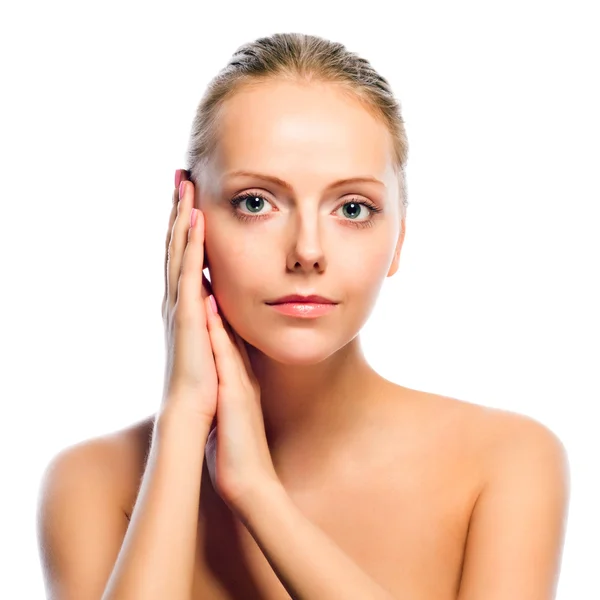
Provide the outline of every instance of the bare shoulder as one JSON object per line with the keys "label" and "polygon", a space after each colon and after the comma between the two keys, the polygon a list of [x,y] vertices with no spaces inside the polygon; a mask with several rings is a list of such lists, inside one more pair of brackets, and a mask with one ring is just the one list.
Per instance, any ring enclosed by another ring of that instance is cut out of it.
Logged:
{"label": "bare shoulder", "polygon": [[565,446],[556,433],[546,425],[530,416],[512,411],[473,403],[455,398],[434,394],[419,392],[425,399],[424,406],[430,405],[430,411],[440,415],[440,423],[456,432],[465,443],[478,453],[485,468],[485,483],[500,473],[502,469],[513,469],[517,465],[529,461],[550,460],[556,468],[568,472],[568,458]]}
{"label": "bare shoulder", "polygon": [[36,524],[39,553],[48,597],[100,597],[114,565],[128,526],[128,519],[124,508],[136,483],[140,457],[144,454],[142,439],[151,421],[144,421],[118,431],[98,436],[66,447],[50,459],[43,472],[38,491]]}
{"label": "bare shoulder", "polygon": [[480,492],[486,484],[503,470],[510,469],[516,464],[523,464],[528,457],[530,462],[548,460],[558,469],[567,470],[567,453],[562,441],[548,426],[527,415],[474,403],[451,397],[398,386],[392,395],[398,407],[394,412],[396,426],[401,429],[402,435],[412,456],[418,456],[417,451],[422,449],[424,456],[436,456],[436,461],[444,459],[447,468],[455,466],[454,476],[466,476]]}
{"label": "bare shoulder", "polygon": [[[570,478],[567,451],[557,434],[544,424],[529,416],[511,411],[488,407],[441,396],[430,395],[428,402],[439,408],[444,421],[460,434],[460,448],[469,448],[469,455],[476,455],[481,484],[469,515],[459,595],[460,600],[470,600],[474,598],[530,598],[533,590],[537,590],[538,597],[554,597],[565,535],[570,491]],[[536,569],[523,569],[526,564],[536,564]]]}
{"label": "bare shoulder", "polygon": [[129,519],[137,496],[146,465],[151,444],[155,419],[153,414],[143,419],[100,438],[97,442],[107,458],[114,466],[112,475],[119,494],[119,501],[125,515]]}
{"label": "bare shoulder", "polygon": [[452,422],[457,426],[461,426],[462,433],[470,431],[491,449],[499,447],[515,441],[515,437],[562,446],[562,442],[551,429],[539,421],[527,415],[507,410],[474,403],[452,397],[415,390],[410,391],[414,392],[425,409],[440,415],[441,420],[447,423]]}
{"label": "bare shoulder", "polygon": [[546,425],[530,416],[505,410],[486,408],[485,414],[489,436],[487,443],[489,466],[489,476],[486,484],[490,487],[509,478],[516,480],[520,476],[532,482],[532,473],[541,478],[546,477],[548,485],[554,486],[554,492],[561,488],[566,497],[570,480],[568,455],[565,445],[556,433]]}
{"label": "bare shoulder", "polygon": [[102,434],[63,448],[50,460],[45,468],[42,479],[42,486],[46,486],[50,481],[63,480],[85,480],[88,486],[92,480],[97,481],[106,491],[115,506],[125,509],[129,504],[130,497],[137,493],[137,485],[142,477],[150,445],[155,417],[151,416],[120,429]]}
{"label": "bare shoulder", "polygon": [[505,460],[511,456],[516,458],[522,455],[523,450],[553,453],[557,456],[566,454],[566,450],[558,435],[546,425],[530,416],[512,411],[503,409],[473,404],[457,400],[452,401],[459,406],[458,410],[464,413],[479,437],[483,448],[487,449],[490,459],[495,462]]}

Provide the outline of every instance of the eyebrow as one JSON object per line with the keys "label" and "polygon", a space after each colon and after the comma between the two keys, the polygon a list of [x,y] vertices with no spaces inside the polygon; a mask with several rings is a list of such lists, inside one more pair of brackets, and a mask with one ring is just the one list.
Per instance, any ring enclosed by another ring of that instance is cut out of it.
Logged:
{"label": "eyebrow", "polygon": [[[242,176],[252,177],[262,179],[273,183],[290,191],[293,191],[292,186],[287,182],[277,177],[250,171],[241,170],[237,170],[225,174],[225,177]],[[352,183],[375,183],[385,187],[385,184],[381,181],[371,176],[366,176],[364,177],[355,177],[338,180],[328,185],[325,190],[327,190],[347,184]]]}

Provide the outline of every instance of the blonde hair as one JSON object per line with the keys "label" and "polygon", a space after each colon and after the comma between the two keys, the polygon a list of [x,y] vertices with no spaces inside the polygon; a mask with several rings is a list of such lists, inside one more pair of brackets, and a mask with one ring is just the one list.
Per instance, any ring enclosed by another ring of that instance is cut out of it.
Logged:
{"label": "blonde hair", "polygon": [[337,84],[348,95],[362,102],[375,118],[382,120],[391,135],[393,151],[393,163],[398,179],[401,219],[405,217],[408,204],[406,189],[405,167],[408,153],[408,144],[399,102],[395,99],[388,81],[374,70],[367,60],[348,50],[343,44],[312,35],[297,33],[276,33],[269,37],[262,37],[239,47],[226,65],[210,82],[200,102],[193,122],[187,154],[187,168],[193,181],[198,182],[204,165],[209,161],[218,141],[218,121],[221,108],[224,102],[243,86],[251,86],[267,80],[279,79],[309,83],[313,81]]}

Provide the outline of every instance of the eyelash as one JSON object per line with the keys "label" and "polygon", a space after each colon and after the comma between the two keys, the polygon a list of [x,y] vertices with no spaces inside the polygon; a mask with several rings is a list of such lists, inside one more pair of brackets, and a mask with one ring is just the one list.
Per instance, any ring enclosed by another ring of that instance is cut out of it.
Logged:
{"label": "eyelash", "polygon": [[[249,198],[253,198],[257,197],[269,202],[262,194],[255,192],[246,192],[230,200],[230,204],[232,205],[234,214],[238,219],[245,222],[261,220],[269,217],[268,215],[249,216],[237,210],[237,206],[243,201]],[[365,206],[371,211],[371,215],[382,212],[382,209],[367,201],[360,201],[351,199],[340,205],[336,210],[348,204],[352,204],[353,203]],[[350,219],[345,219],[353,226],[359,228],[372,227],[374,224],[374,219],[372,215],[367,221],[358,221],[354,222]]]}

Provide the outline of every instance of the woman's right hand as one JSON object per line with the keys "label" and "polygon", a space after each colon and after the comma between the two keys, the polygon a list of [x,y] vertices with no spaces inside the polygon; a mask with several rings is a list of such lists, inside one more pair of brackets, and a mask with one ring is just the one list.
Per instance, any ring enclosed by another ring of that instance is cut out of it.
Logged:
{"label": "woman's right hand", "polygon": [[204,214],[198,210],[196,224],[190,229],[190,218],[194,202],[195,191],[187,171],[182,170],[180,187],[175,189],[166,243],[165,270],[165,293],[162,305],[162,313],[165,330],[166,356],[165,374],[161,412],[172,407],[212,424],[216,413],[218,380],[207,324],[204,299],[213,292],[210,283],[203,273],[204,259]]}

